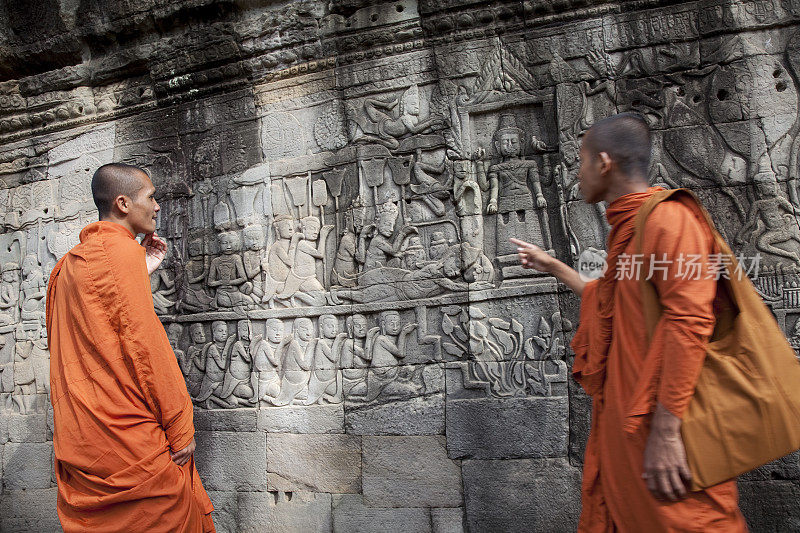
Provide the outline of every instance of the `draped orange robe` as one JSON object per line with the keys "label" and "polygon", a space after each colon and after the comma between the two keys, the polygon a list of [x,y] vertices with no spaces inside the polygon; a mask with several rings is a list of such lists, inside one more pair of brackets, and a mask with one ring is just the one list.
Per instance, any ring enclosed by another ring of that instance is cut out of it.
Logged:
{"label": "draped orange robe", "polygon": [[210,514],[213,508],[196,471],[193,458],[180,468],[170,458],[170,453],[186,448],[194,437],[192,404],[173,351],[154,310],[143,248],[123,225],[101,220],[82,229],[79,243],[58,262],[51,275],[47,295],[47,326],[51,360],[51,400],[54,411],[55,470],[58,487],[57,509],[64,532],[193,532],[215,531]]}
{"label": "draped orange robe", "polygon": [[[676,416],[681,417],[689,404],[705,355],[705,346],[714,328],[713,305],[717,281],[705,277],[710,252],[714,254],[712,233],[690,200],[673,199],[660,203],[647,219],[644,232],[642,276],[650,275],[650,258],[654,257],[652,278],[664,310],[648,345],[638,279],[627,275],[636,262],[633,234],[634,217],[640,206],[659,188],[651,188],[646,192],[624,195],[607,207],[607,216],[612,228],[608,240],[608,270],[604,278],[588,283],[583,291],[579,327],[572,344],[576,354],[573,370],[574,377],[593,398],[592,428],[585,452],[580,532],[659,532],[708,531],[732,532],[747,531],[738,507],[736,483],[731,481],[697,492],[690,492],[686,499],[674,502],[656,500],[649,492],[642,477],[644,452],[652,413],[659,402]],[[700,279],[682,274],[689,268],[686,261],[693,254],[703,257]],[[616,271],[626,274],[616,280]]]}

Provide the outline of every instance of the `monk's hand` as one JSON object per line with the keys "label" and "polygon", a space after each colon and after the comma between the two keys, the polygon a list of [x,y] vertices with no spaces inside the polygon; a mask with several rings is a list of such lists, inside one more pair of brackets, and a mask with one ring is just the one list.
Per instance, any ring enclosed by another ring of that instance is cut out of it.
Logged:
{"label": "monk's hand", "polygon": [[659,403],[653,416],[651,426],[644,453],[644,471],[642,476],[646,483],[648,489],[657,499],[674,501],[685,498],[687,491],[687,486],[691,480],[691,476],[680,432],[681,420]]}
{"label": "monk's hand", "polygon": [[194,437],[191,443],[185,448],[174,453],[171,453],[170,457],[172,461],[176,463],[178,466],[182,466],[187,463],[193,454],[195,450],[196,444]]}
{"label": "monk's hand", "polygon": [[544,272],[550,272],[551,268],[557,260],[540,247],[535,245],[515,238],[510,238],[510,242],[518,246],[517,250],[521,265],[525,268],[538,270]]}
{"label": "monk's hand", "polygon": [[148,274],[152,274],[159,266],[166,256],[167,250],[167,245],[165,241],[159,237],[158,237],[155,232],[146,235],[142,241],[142,245],[146,251],[146,262]]}

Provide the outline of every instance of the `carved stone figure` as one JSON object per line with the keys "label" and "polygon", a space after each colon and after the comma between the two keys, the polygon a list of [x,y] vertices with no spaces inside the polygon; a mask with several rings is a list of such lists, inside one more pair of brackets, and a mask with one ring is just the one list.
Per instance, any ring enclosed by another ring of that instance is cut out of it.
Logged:
{"label": "carved stone figure", "polygon": [[191,367],[191,360],[188,359],[186,352],[180,349],[179,343],[183,332],[183,326],[178,323],[170,323],[166,329],[167,336],[171,347],[175,355],[182,373],[185,379],[187,378]]}
{"label": "carved stone figure", "polygon": [[282,291],[276,297],[282,299],[292,299],[292,302],[299,301],[307,305],[317,305],[324,304],[324,299],[321,295],[325,288],[317,277],[317,260],[325,260],[325,243],[328,233],[333,229],[333,225],[327,225],[321,228],[319,218],[312,216],[301,219],[302,239],[298,240],[295,249],[295,254]]}
{"label": "carved stone figure", "polygon": [[397,311],[384,311],[379,314],[378,322],[379,326],[369,331],[367,335],[365,354],[370,362],[366,379],[367,387],[366,401],[372,401],[382,394],[388,397],[413,393],[419,389],[408,382],[398,380],[400,372],[399,361],[405,357],[407,337],[418,327],[416,323],[401,325],[401,317]]}
{"label": "carved stone figure", "polygon": [[400,99],[385,101],[375,98],[365,98],[364,103],[364,109],[370,122],[363,120],[358,112],[355,117],[357,123],[356,130],[353,136],[353,142],[377,142],[391,149],[397,148],[399,144],[399,139],[411,134],[426,133],[445,124],[443,119],[439,117],[420,118],[421,109],[420,92],[417,85],[413,85],[404,91]]}
{"label": "carved stone figure", "polygon": [[267,274],[265,293],[262,299],[263,303],[268,303],[270,307],[274,307],[274,300],[277,293],[282,292],[294,260],[297,241],[300,237],[295,231],[295,221],[288,215],[278,215],[273,222],[276,238],[269,249],[267,263],[263,266]]}
{"label": "carved stone figure", "polygon": [[25,321],[17,329],[18,340],[15,347],[16,355],[14,365],[14,391],[12,396],[15,404],[22,415],[40,410],[44,406],[37,399],[37,395],[49,394],[50,389],[49,376],[49,355],[45,330],[38,321]]}
{"label": "carved stone figure", "polygon": [[0,284],[0,325],[6,325],[15,324],[19,321],[20,289],[20,268],[18,264],[10,262],[2,265],[2,284]]}
{"label": "carved stone figure", "polygon": [[342,375],[339,370],[342,345],[347,334],[338,332],[338,322],[336,316],[329,314],[324,314],[319,317],[318,321],[320,337],[316,344],[308,388],[308,396],[305,404],[310,405],[317,403],[338,403],[342,401]]}
{"label": "carved stone figure", "polygon": [[[207,408],[220,406],[222,387],[227,367],[227,355],[235,339],[234,336],[229,335],[227,325],[224,321],[216,321],[211,324],[212,341],[203,347],[203,358],[205,362],[205,370],[199,390],[194,400]],[[212,400],[213,394],[216,401]]]}
{"label": "carved stone figure", "polygon": [[254,393],[251,383],[252,362],[251,345],[252,329],[250,320],[238,320],[237,325],[237,339],[231,347],[227,359],[227,366],[219,398],[224,402],[223,407],[234,407],[250,403]]}
{"label": "carved stone figure", "polygon": [[191,397],[195,397],[199,393],[205,372],[206,342],[206,334],[202,323],[193,323],[190,327],[190,339],[191,343],[185,352],[186,362],[188,369],[185,373],[187,381],[187,389]]}
{"label": "carved stone figure", "polygon": [[176,304],[175,300],[171,297],[176,293],[177,289],[176,282],[169,277],[168,270],[173,262],[168,254],[161,267],[150,276],[150,282],[153,299],[154,307],[157,314],[166,314],[170,313]]}
{"label": "carved stone figure", "polygon": [[343,381],[342,388],[346,398],[364,397],[367,393],[366,380],[367,369],[369,365],[369,360],[365,351],[365,345],[368,329],[367,318],[362,314],[355,314],[347,317],[346,322],[348,337],[344,342],[340,361],[342,370]]}
{"label": "carved stone figure", "polygon": [[253,355],[253,387],[255,394],[252,403],[260,401],[270,402],[280,394],[281,379],[280,375],[281,369],[281,364],[286,348],[291,340],[291,336],[284,336],[284,327],[282,321],[276,318],[271,318],[266,321],[266,338],[262,338],[255,341],[252,351]]}
{"label": "carved stone figure", "polygon": [[179,300],[175,303],[176,312],[196,313],[206,311],[216,305],[214,298],[208,295],[205,289],[205,285],[209,271],[209,258],[204,252],[203,240],[199,239],[192,239],[188,244],[188,252],[189,258],[184,265],[185,272]]}
{"label": "carved stone figure", "polygon": [[777,183],[770,180],[761,180],[756,182],[758,198],[750,207],[745,223],[735,237],[735,243],[742,244],[746,241],[753,242],[757,250],[774,257],[788,259],[796,264],[800,264],[800,234],[795,217],[795,211],[791,203],[778,192]]}
{"label": "carved stone figure", "polygon": [[281,363],[281,390],[279,396],[271,401],[276,406],[288,405],[295,400],[301,401],[308,398],[308,385],[317,342],[314,336],[314,325],[311,319],[306,317],[301,317],[294,320],[292,336]]}
{"label": "carved stone figure", "polygon": [[401,249],[404,239],[411,233],[416,233],[417,229],[406,225],[395,235],[395,226],[399,213],[397,205],[393,202],[386,202],[378,205],[377,210],[377,222],[374,228],[376,232],[371,239],[367,248],[365,257],[364,272],[383,266],[396,267],[400,265]]}
{"label": "carved stone figure", "polygon": [[260,302],[264,295],[264,291],[263,270],[262,265],[264,260],[265,236],[263,227],[259,225],[251,225],[244,228],[243,232],[244,238],[244,243],[243,262],[246,275],[251,286],[250,293],[251,298],[256,302]]}
{"label": "carved stone figure", "polygon": [[358,196],[350,208],[345,214],[345,228],[339,243],[333,267],[333,283],[343,287],[355,287],[357,284],[359,271],[364,263],[366,254],[364,224],[364,212],[363,201]]}
{"label": "carved stone figure", "polygon": [[36,255],[28,254],[23,261],[22,268],[23,279],[20,286],[21,294],[21,321],[28,321],[34,320],[43,325],[45,320],[44,299],[46,295],[46,285],[43,280],[43,274],[38,262]]}
{"label": "carved stone figure", "polygon": [[218,237],[220,251],[223,255],[214,258],[211,262],[208,279],[208,285],[216,290],[215,302],[218,307],[229,308],[248,305],[253,303],[252,298],[243,292],[248,289],[247,282],[247,277],[242,259],[238,254],[241,248],[241,242],[237,232],[222,232]]}
{"label": "carved stone figure", "polygon": [[[514,114],[502,114],[500,118],[493,140],[495,151],[501,157],[501,161],[490,166],[487,172],[489,187],[489,196],[486,210],[487,214],[497,213],[497,254],[501,256],[515,253],[515,247],[507,241],[511,236],[541,245],[546,250],[551,249],[551,241],[547,211],[547,203],[542,193],[539,169],[535,160],[526,160],[521,157],[523,147],[524,131],[518,128]],[[534,137],[533,146],[544,148]],[[528,186],[529,182],[533,188],[535,203]]]}

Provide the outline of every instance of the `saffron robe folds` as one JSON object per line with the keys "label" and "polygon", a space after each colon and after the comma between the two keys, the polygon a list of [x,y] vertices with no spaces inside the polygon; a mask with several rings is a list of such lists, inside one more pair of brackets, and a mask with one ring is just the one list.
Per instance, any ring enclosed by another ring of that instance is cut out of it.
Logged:
{"label": "saffron robe folds", "polygon": [[[592,427],[585,454],[582,494],[582,512],[579,525],[580,532],[621,532],[746,531],[745,523],[738,509],[736,483],[731,481],[697,492],[690,492],[684,500],[673,502],[656,500],[649,492],[642,477],[644,454],[652,413],[659,402],[680,418],[690,402],[705,355],[705,346],[714,328],[713,304],[716,290],[716,279],[707,279],[709,255],[714,253],[712,234],[695,207],[685,200],[668,200],[659,204],[646,221],[641,258],[634,248],[633,230],[635,213],[658,188],[651,188],[646,192],[624,195],[607,207],[608,220],[612,227],[608,244],[608,268],[605,277],[587,284],[582,295],[580,324],[572,343],[576,356],[572,374],[593,399]],[[664,308],[649,345],[642,308],[639,276],[650,276]],[[698,260],[699,275],[688,271]]]}
{"label": "saffron robe folds", "polygon": [[154,309],[143,248],[123,225],[101,220],[82,229],[79,243],[58,262],[51,275],[47,295],[47,326],[51,360],[51,401],[54,411],[55,470],[58,486],[57,510],[65,532],[194,532],[215,531],[210,515],[213,508],[196,470],[193,458],[181,468],[170,459],[170,453],[186,448],[194,438],[193,409],[177,360]]}

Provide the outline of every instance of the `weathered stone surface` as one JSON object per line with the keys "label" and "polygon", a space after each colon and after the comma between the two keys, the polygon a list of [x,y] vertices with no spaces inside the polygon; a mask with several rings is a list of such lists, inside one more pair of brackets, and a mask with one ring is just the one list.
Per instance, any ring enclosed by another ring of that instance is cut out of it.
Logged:
{"label": "weathered stone surface", "polygon": [[210,490],[223,491],[254,491],[265,490],[267,486],[266,475],[267,463],[266,440],[262,432],[241,433],[216,431],[212,432],[196,432],[197,447],[195,453],[195,459],[205,487]]}
{"label": "weathered stone surface", "polygon": [[0,531],[27,533],[56,532],[62,531],[56,510],[57,488],[48,488],[46,489],[32,489],[21,491],[6,491],[0,500]]}
{"label": "weathered stone surface", "polygon": [[472,531],[489,531],[520,532],[541,531],[564,532],[575,531],[580,508],[580,471],[564,459],[510,460],[467,460],[462,463],[465,495],[467,530]]}
{"label": "weathered stone surface", "polygon": [[214,511],[212,516],[216,530],[221,533],[233,533],[238,531],[237,520],[238,515],[237,498],[237,492],[231,491],[221,491],[207,490],[209,496],[214,506]]}
{"label": "weathered stone surface", "polygon": [[461,474],[458,462],[448,459],[444,436],[364,436],[363,441],[363,492],[365,505],[376,507],[459,507],[462,501],[461,486]]}
{"label": "weathered stone surface", "polygon": [[[190,0],[125,2],[108,0],[95,10],[76,0],[4,3],[0,15],[0,456],[22,453],[34,465],[0,465],[0,475],[36,498],[45,477],[42,449],[52,437],[41,295],[51,268],[77,242],[80,229],[97,218],[89,188],[95,168],[112,160],[143,166],[151,175],[161,207],[156,226],[169,248],[168,259],[151,279],[154,309],[163,320],[195,405],[199,468],[217,503],[220,532],[272,527],[326,530],[325,520],[354,529],[459,530],[459,507],[470,516],[466,530],[503,530],[505,517],[519,514],[525,520],[510,526],[539,531],[543,496],[509,473],[510,488],[475,496],[476,484],[458,499],[451,484],[431,487],[428,469],[414,472],[402,447],[371,443],[445,441],[451,460],[498,460],[488,480],[516,464],[536,470],[520,458],[581,461],[590,424],[590,399],[568,378],[579,300],[543,273],[521,268],[509,236],[530,240],[574,267],[585,250],[604,247],[609,228],[602,205],[582,202],[577,186],[580,140],[592,123],[619,110],[642,113],[653,130],[650,183],[696,190],[736,252],[761,258],[757,285],[793,346],[800,351],[800,237],[797,232],[800,68],[800,10],[792,0],[674,2],[582,1],[353,0],[282,2]],[[782,506],[800,475],[796,454],[744,476],[743,504],[755,531],[796,527]],[[352,492],[332,518],[325,493],[300,498],[297,491]],[[576,507],[554,503],[557,527],[575,524]],[[518,512],[500,513],[515,490],[534,503]],[[761,493],[774,496],[785,521],[760,504]],[[442,466],[439,446],[419,452],[419,459]],[[384,437],[415,437],[420,441],[373,440]],[[362,474],[360,436],[366,439]]]}
{"label": "weathered stone surface", "polygon": [[432,533],[462,533],[465,531],[464,526],[464,512],[463,508],[437,508],[431,510]]}
{"label": "weathered stone surface", "polygon": [[358,407],[345,406],[345,421],[347,432],[351,434],[362,435],[426,435],[443,434],[445,429],[445,405],[444,396],[439,394],[406,400],[391,401],[387,403]]}
{"label": "weathered stone surface", "polygon": [[27,442],[36,442],[41,443],[48,441],[48,430],[46,416],[45,414],[35,414],[21,415],[13,414],[7,417],[9,441],[18,443]]}
{"label": "weathered stone surface", "polygon": [[51,443],[19,443],[8,442],[3,447],[3,455],[2,459],[3,465],[3,483],[5,490],[10,491],[29,489],[43,489],[51,487],[51,474],[53,469],[52,460],[53,447]]}
{"label": "weathered stone surface", "polygon": [[344,433],[344,405],[331,405],[293,406],[267,408],[258,410],[258,428],[269,433]]}
{"label": "weathered stone surface", "polygon": [[207,410],[195,409],[194,414],[194,423],[196,431],[220,431],[243,432],[252,432],[257,430],[257,412],[253,409],[217,410]]}
{"label": "weathered stone surface", "polygon": [[289,491],[303,491],[340,493],[359,493],[361,489],[361,437],[334,434],[324,435],[267,434],[267,483],[270,490]]}
{"label": "weathered stone surface", "polygon": [[334,531],[353,533],[368,533],[378,531],[389,533],[404,533],[408,532],[431,533],[430,510],[421,508],[385,508],[369,507],[364,504],[360,495],[354,494],[352,495],[333,495],[333,515]]}
{"label": "weathered stone surface", "polygon": [[565,456],[567,452],[568,429],[567,418],[567,397],[553,398],[519,398],[503,400],[495,399],[456,400],[448,401],[446,409],[447,429],[447,447],[451,458],[494,458],[545,457]]}
{"label": "weathered stone surface", "polygon": [[800,530],[800,510],[797,505],[798,498],[800,498],[800,484],[796,481],[772,480],[766,481],[743,482],[739,483],[740,497],[740,507],[747,521],[749,529],[754,532],[783,531],[795,531]]}
{"label": "weathered stone surface", "polygon": [[301,492],[284,493],[280,492],[248,492],[239,494],[238,505],[238,532],[243,533],[275,533],[292,532],[325,533],[333,531],[331,494],[320,494]]}

